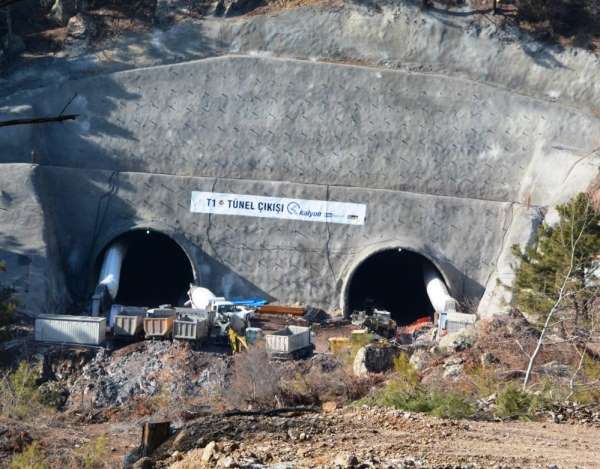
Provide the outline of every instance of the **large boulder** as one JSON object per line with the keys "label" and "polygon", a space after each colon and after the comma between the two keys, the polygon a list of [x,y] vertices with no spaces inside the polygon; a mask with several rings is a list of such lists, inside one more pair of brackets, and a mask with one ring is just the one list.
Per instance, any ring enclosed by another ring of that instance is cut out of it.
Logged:
{"label": "large boulder", "polygon": [[377,373],[387,371],[393,368],[394,360],[401,352],[398,348],[387,344],[370,344],[360,348],[355,357],[353,364],[353,371],[356,376],[362,376],[368,373]]}
{"label": "large boulder", "polygon": [[438,348],[445,353],[451,353],[468,349],[476,342],[476,332],[473,327],[469,327],[460,331],[443,336],[438,343]]}

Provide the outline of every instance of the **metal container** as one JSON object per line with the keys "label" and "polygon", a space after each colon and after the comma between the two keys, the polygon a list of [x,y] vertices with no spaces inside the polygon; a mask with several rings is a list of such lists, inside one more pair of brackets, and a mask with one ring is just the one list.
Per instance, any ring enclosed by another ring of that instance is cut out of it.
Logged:
{"label": "metal container", "polygon": [[106,332],[106,318],[102,317],[59,315],[41,315],[35,318],[35,340],[39,341],[61,343],[68,343],[90,345],[100,345],[104,343]]}
{"label": "metal container", "polygon": [[272,333],[265,336],[267,347],[268,352],[286,353],[290,353],[308,346],[311,344],[310,328],[298,326],[288,326],[283,329]]}
{"label": "metal container", "polygon": [[142,315],[116,315],[113,328],[113,335],[118,336],[133,337],[138,335],[142,333],[143,327],[143,321],[144,319]]}
{"label": "metal container", "polygon": [[207,338],[209,329],[208,320],[207,318],[197,317],[190,315],[186,315],[176,319],[173,324],[173,339],[194,340],[203,340]]}
{"label": "metal container", "polygon": [[189,308],[178,307],[174,308],[176,312],[179,317],[188,316],[204,319],[208,320],[209,326],[214,321],[215,313],[214,311],[209,311],[205,309],[197,308]]}
{"label": "metal container", "polygon": [[248,344],[252,345],[259,341],[260,340],[262,340],[264,336],[263,331],[261,328],[253,327],[247,327],[245,331],[245,336],[248,343]]}
{"label": "metal container", "polygon": [[170,337],[172,332],[174,320],[174,315],[160,317],[160,316],[145,317],[143,321],[143,326],[146,337],[160,337],[165,338]]}
{"label": "metal container", "polygon": [[476,315],[472,314],[459,313],[455,312],[451,312],[446,315],[445,320],[445,328],[448,334],[452,333],[457,332],[465,328],[473,325],[476,321]]}
{"label": "metal container", "polygon": [[137,315],[142,317],[146,314],[148,307],[128,306],[113,304],[110,309],[108,323],[109,328],[114,328],[116,316],[122,315],[133,316]]}

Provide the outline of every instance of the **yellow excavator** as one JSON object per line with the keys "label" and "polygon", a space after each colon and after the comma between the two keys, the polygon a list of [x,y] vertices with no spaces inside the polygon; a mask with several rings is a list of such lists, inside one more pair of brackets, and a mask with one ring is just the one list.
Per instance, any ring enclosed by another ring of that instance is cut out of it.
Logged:
{"label": "yellow excavator", "polygon": [[241,352],[243,350],[248,350],[248,345],[245,337],[239,334],[235,331],[233,327],[229,327],[227,333],[232,352],[235,353]]}

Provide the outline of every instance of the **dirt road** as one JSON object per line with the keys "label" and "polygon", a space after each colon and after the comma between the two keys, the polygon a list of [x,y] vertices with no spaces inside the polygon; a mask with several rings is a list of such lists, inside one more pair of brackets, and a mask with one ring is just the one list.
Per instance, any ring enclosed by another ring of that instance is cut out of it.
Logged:
{"label": "dirt road", "polygon": [[205,417],[191,423],[184,429],[186,437],[179,440],[179,447],[166,445],[160,466],[180,469],[197,466],[201,451],[191,451],[185,456],[167,457],[177,449],[182,453],[215,441],[219,452],[212,463],[229,456],[239,464],[262,464],[291,463],[293,468],[332,467],[340,453],[352,453],[363,467],[411,467],[411,461],[415,462],[414,467],[500,467],[547,468],[553,465],[563,468],[600,468],[600,453],[598,449],[599,428],[577,425],[547,423],[448,421],[422,415],[375,409],[347,408],[330,414],[311,414],[292,417]]}

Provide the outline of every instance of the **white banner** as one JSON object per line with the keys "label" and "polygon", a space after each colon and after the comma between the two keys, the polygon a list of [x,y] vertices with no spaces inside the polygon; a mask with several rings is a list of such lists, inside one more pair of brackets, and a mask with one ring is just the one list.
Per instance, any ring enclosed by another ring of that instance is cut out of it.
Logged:
{"label": "white banner", "polygon": [[192,191],[190,212],[199,213],[208,213],[226,215],[235,215],[257,217],[346,224],[357,225],[365,225],[366,205],[351,203],[260,196],[222,193]]}

